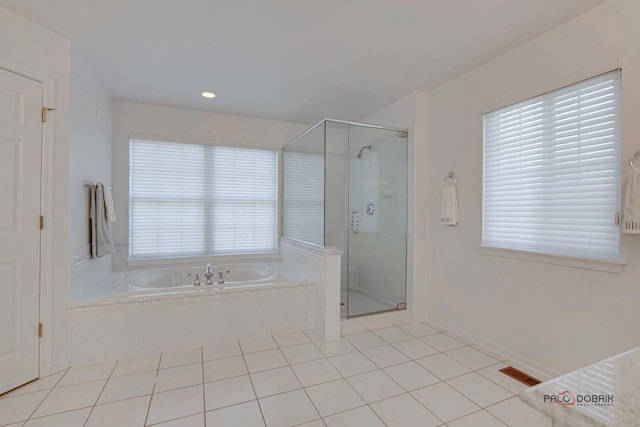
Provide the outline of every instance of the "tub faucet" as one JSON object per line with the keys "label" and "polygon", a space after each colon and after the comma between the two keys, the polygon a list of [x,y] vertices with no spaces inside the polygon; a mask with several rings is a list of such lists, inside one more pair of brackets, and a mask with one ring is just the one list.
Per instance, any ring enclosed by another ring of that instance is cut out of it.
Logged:
{"label": "tub faucet", "polygon": [[207,264],[205,273],[206,281],[206,285],[213,285],[213,283],[211,278],[213,275],[213,273],[211,269],[211,264]]}

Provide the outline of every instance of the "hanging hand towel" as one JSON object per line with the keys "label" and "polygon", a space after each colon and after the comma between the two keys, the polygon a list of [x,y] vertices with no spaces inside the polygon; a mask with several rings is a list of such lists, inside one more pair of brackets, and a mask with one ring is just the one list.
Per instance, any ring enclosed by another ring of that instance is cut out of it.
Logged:
{"label": "hanging hand towel", "polygon": [[103,186],[104,191],[105,213],[106,220],[109,222],[113,222],[117,220],[113,202],[112,190],[108,186]]}
{"label": "hanging hand towel", "polygon": [[113,253],[113,243],[109,221],[107,221],[105,213],[104,186],[99,182],[96,186],[90,185],[90,212],[91,238],[91,257],[95,258]]}
{"label": "hanging hand towel", "polygon": [[622,229],[623,233],[634,234],[640,234],[640,168],[633,168],[628,178],[626,190],[624,211]]}
{"label": "hanging hand towel", "polygon": [[457,199],[457,194],[455,185],[447,185],[443,187],[442,199],[441,214],[441,224],[446,225],[455,226],[459,221],[459,211]]}

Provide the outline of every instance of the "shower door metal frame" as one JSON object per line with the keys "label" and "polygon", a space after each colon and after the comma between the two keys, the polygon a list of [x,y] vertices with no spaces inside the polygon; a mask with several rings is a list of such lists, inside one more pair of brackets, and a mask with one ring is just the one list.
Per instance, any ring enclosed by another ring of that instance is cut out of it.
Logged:
{"label": "shower door metal frame", "polygon": [[[295,143],[316,128],[328,122],[340,123],[341,124],[358,126],[363,127],[394,131],[401,133],[407,138],[408,133],[407,129],[398,128],[366,123],[361,123],[342,120],[337,119],[325,118],[311,127],[294,139],[285,145],[282,150]],[[326,130],[325,132],[325,138],[326,136]]]}
{"label": "shower door metal frame", "polygon": [[[407,309],[408,275],[408,256],[409,250],[408,246],[409,242],[408,235],[408,219],[409,215],[408,208],[408,169],[407,171],[405,191],[405,222],[404,267],[405,276],[404,283],[404,302],[396,304],[396,308],[392,308],[353,315],[349,313],[349,282],[349,262],[351,258],[351,254],[350,241],[351,237],[350,216],[350,180],[348,176],[350,167],[348,161],[346,162],[347,172],[346,215],[345,220],[346,246],[345,250],[346,254],[347,271],[347,295],[346,304],[347,308],[345,320],[371,315]],[[399,138],[407,138],[406,155],[406,164],[408,167],[408,130],[399,128],[378,125],[331,119],[325,119],[314,127],[327,122],[334,122],[351,126],[370,128],[397,132]],[[347,160],[349,155],[349,149],[350,137],[347,137]],[[325,170],[326,168],[326,126],[325,128]],[[327,184],[325,171],[325,190]]]}

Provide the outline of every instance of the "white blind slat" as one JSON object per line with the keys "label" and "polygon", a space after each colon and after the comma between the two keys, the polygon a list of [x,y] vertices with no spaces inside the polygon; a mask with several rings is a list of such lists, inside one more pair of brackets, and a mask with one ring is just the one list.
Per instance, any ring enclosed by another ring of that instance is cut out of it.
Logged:
{"label": "white blind slat", "polygon": [[613,220],[618,208],[620,130],[620,72],[616,71],[593,78],[484,115],[483,192],[483,245],[555,254],[613,260],[619,259],[619,231]]}
{"label": "white blind slat", "polygon": [[286,236],[324,246],[324,154],[283,151],[283,235]]}
{"label": "white blind slat", "polygon": [[129,258],[138,259],[275,252],[277,228],[277,151],[134,139],[130,139],[130,231]]}

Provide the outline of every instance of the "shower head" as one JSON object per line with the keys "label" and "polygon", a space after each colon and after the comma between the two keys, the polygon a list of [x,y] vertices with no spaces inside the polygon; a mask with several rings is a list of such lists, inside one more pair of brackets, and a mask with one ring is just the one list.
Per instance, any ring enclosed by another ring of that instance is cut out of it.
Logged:
{"label": "shower head", "polygon": [[362,147],[360,151],[359,152],[356,157],[361,160],[364,150],[367,149],[371,150],[372,149],[372,145],[370,145]]}

